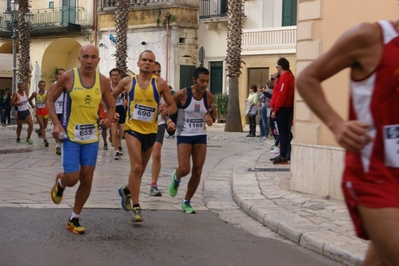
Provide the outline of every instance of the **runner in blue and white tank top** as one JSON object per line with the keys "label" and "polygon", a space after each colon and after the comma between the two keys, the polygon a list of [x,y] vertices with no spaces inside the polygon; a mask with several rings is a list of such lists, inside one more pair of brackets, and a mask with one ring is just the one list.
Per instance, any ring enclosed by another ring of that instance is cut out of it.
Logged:
{"label": "runner in blue and white tank top", "polygon": [[33,121],[29,108],[29,104],[28,97],[25,90],[25,83],[23,82],[18,82],[17,87],[17,92],[14,93],[11,100],[11,105],[14,106],[18,107],[17,114],[17,128],[16,132],[17,136],[17,143],[21,143],[20,138],[22,127],[22,123],[24,122],[28,123],[27,136],[26,142],[30,145],[34,144],[33,143],[31,139],[31,135],[33,128]]}
{"label": "runner in blue and white tank top", "polygon": [[[64,103],[65,99],[64,100],[65,94],[66,93],[62,92],[55,102],[55,110],[58,118],[61,122],[63,119],[63,115],[64,113],[67,114],[64,111]],[[57,80],[50,85],[49,90],[50,91],[54,88],[56,84],[58,79],[65,71],[66,70],[62,68],[58,68],[57,71]],[[58,138],[58,134],[57,136],[54,136],[54,138],[56,146],[56,153],[57,155],[61,155],[61,150],[60,139]],[[66,119],[65,117],[64,120]]]}
{"label": "runner in blue and white tank top", "polygon": [[[193,74],[193,79],[194,85],[186,87],[175,93],[173,97],[178,108],[178,114],[176,126],[177,130],[177,141],[178,167],[172,174],[171,182],[169,186],[169,193],[172,197],[176,196],[178,188],[181,178],[187,175],[191,172],[192,173],[184,199],[181,205],[182,211],[186,213],[197,213],[191,205],[190,201],[197,189],[200,182],[202,170],[205,161],[207,146],[206,125],[211,126],[215,120],[216,112],[214,105],[214,100],[213,96],[207,89],[209,82],[209,71],[203,67],[197,67]],[[192,156],[193,167],[191,171],[190,160]]]}
{"label": "runner in blue and white tank top", "polygon": [[[125,93],[123,92],[117,96],[116,101],[116,107],[115,111],[119,114],[119,119],[117,123],[113,123],[111,128],[111,132],[112,144],[114,148],[115,152],[114,160],[120,160],[122,154],[124,154],[122,146],[122,139],[124,139],[124,126],[126,118],[126,109],[127,101],[125,98]],[[121,72],[119,68],[114,68],[109,71],[109,76],[111,80],[110,85],[111,91],[113,91],[119,83],[121,79]]]}
{"label": "runner in blue and white tank top", "polygon": [[187,93],[187,98],[186,102],[184,106],[178,108],[177,126],[176,135],[179,136],[193,136],[206,135],[205,115],[208,113],[207,100],[207,91],[204,92],[200,99],[194,98],[192,94],[192,88],[189,86],[186,87]]}

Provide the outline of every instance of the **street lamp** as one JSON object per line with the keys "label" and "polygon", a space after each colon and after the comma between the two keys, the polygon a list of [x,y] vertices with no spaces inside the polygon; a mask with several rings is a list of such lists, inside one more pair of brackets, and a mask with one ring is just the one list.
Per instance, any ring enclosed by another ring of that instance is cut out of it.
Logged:
{"label": "street lamp", "polygon": [[[11,29],[12,33],[11,39],[12,39],[13,64],[12,73],[12,93],[15,93],[17,91],[16,72],[17,74],[16,57],[16,53],[17,49],[16,45],[18,37],[18,15],[19,7],[20,5],[19,0],[13,0],[10,2],[10,6],[3,14],[5,23],[7,24],[7,29]],[[33,16],[33,13],[28,10],[24,15],[24,20],[25,22],[30,24],[32,20]]]}

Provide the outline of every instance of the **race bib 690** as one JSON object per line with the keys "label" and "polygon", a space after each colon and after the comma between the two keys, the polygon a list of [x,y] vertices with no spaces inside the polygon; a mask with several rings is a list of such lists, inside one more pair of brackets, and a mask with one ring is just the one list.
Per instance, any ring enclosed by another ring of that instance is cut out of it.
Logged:
{"label": "race bib 690", "polygon": [[150,122],[154,121],[154,117],[156,109],[157,108],[142,105],[138,104],[135,104],[133,112],[133,119],[141,121]]}

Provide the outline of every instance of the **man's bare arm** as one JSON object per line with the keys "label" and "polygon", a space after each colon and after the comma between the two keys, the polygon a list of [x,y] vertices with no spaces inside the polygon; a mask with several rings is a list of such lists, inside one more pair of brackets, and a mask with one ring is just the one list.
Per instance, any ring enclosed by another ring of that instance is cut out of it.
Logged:
{"label": "man's bare arm", "polygon": [[35,106],[32,101],[36,96],[38,94],[35,92],[34,91],[30,97],[29,98],[28,100],[29,104],[33,107],[31,108],[35,108]]}
{"label": "man's bare arm", "polygon": [[158,81],[158,88],[160,92],[160,93],[163,97],[167,105],[167,107],[160,109],[160,112],[163,117],[169,116],[175,113],[176,113],[177,109],[175,102],[170,92],[170,90],[166,82],[166,81],[161,78],[158,78],[157,83]]}
{"label": "man's bare arm", "polygon": [[115,99],[123,92],[128,93],[129,88],[131,83],[131,78],[132,77],[128,76],[124,78],[123,78],[118,84],[112,93],[113,98]]}
{"label": "man's bare arm", "polygon": [[103,121],[102,124],[106,127],[110,127],[112,122],[116,122],[115,119],[115,99],[111,93],[110,85],[109,81],[105,76],[101,75],[101,84],[103,101],[105,104],[107,108],[107,117],[109,121]]}
{"label": "man's bare arm", "polygon": [[[373,24],[362,24],[353,28],[341,36],[329,51],[328,51],[313,62],[300,73],[296,81],[298,91],[314,113],[331,129],[335,136],[337,141],[345,148],[349,150],[356,150],[360,149],[371,140],[370,136],[366,133],[365,129],[370,125],[360,122],[352,123],[348,131],[348,124],[338,115],[327,101],[324,94],[320,83],[342,70],[349,67],[352,69],[352,74],[367,76],[367,72],[372,69],[365,59],[370,59],[370,54],[374,54],[376,35],[378,39],[378,30]],[[344,136],[346,131],[356,132],[354,133],[349,133],[349,139]]]}

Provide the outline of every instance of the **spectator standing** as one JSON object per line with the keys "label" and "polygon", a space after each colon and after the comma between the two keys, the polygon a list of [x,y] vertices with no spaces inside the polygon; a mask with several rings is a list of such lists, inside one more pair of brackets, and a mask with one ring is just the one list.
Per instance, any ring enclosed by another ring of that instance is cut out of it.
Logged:
{"label": "spectator standing", "polygon": [[290,65],[288,59],[281,57],[277,62],[276,68],[279,75],[278,81],[274,87],[274,93],[272,99],[271,105],[272,111],[271,118],[276,120],[277,124],[280,141],[280,154],[269,160],[273,161],[273,164],[287,164],[289,156],[288,154],[291,137],[291,128],[293,112],[295,82],[294,77],[290,69]]}
{"label": "spectator standing", "polygon": [[253,85],[250,86],[250,90],[248,98],[246,100],[246,104],[249,108],[249,113],[247,114],[249,122],[249,134],[245,137],[256,137],[256,121],[257,107],[258,101],[257,86],[253,84]]}
{"label": "spectator standing", "polygon": [[[7,91],[6,95],[4,98],[3,106],[4,110],[3,118],[2,123],[5,127],[6,124],[9,125],[10,125],[11,121],[11,92]],[[6,122],[7,120],[7,123]]]}
{"label": "spectator standing", "polygon": [[259,93],[259,96],[258,105],[260,108],[259,118],[258,122],[260,131],[259,140],[266,140],[269,134],[269,131],[267,114],[266,99],[267,99],[266,94],[264,94],[266,87],[267,86],[261,86]]}
{"label": "spectator standing", "polygon": [[0,92],[0,120],[2,123],[3,119],[3,117],[4,113],[3,115],[4,103],[4,96],[2,92]]}

